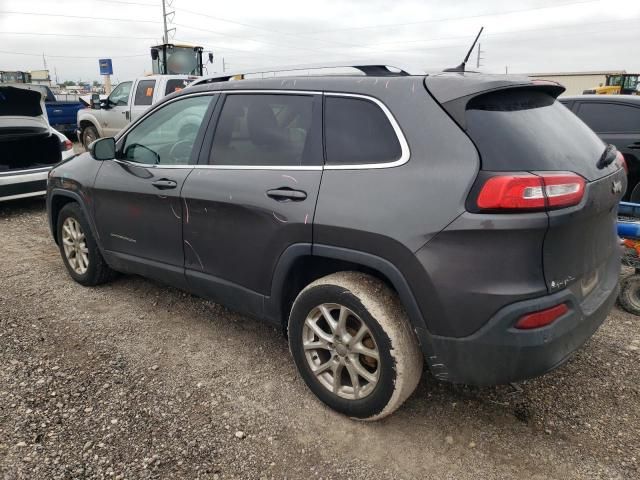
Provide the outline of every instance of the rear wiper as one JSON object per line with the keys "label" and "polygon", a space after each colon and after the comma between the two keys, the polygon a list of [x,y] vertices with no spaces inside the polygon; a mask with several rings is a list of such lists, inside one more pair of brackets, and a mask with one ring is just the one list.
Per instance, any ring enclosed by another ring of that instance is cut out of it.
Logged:
{"label": "rear wiper", "polygon": [[608,144],[596,165],[598,169],[602,169],[606,167],[612,163],[616,158],[616,148],[613,144]]}

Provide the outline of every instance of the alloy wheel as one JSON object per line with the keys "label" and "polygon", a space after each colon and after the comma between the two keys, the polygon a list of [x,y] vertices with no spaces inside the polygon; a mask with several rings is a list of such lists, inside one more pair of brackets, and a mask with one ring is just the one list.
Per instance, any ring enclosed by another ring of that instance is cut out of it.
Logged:
{"label": "alloy wheel", "polygon": [[72,217],[68,217],[63,221],[62,232],[62,239],[65,256],[70,266],[74,272],[80,275],[85,274],[89,266],[89,252],[86,241],[85,235],[78,221]]}
{"label": "alloy wheel", "polygon": [[371,394],[378,382],[380,373],[380,354],[371,331],[360,317],[344,305],[326,303],[313,308],[305,319],[302,335],[303,347],[308,365],[320,384],[339,397],[351,400],[361,399]]}

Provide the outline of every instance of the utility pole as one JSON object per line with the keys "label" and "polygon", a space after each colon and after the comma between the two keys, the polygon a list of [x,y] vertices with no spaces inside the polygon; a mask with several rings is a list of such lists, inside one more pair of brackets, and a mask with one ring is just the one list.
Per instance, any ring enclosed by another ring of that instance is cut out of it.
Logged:
{"label": "utility pole", "polygon": [[226,71],[225,60],[223,56],[222,58],[222,69],[223,73]]}
{"label": "utility pole", "polygon": [[484,53],[481,49],[481,43],[478,44],[477,57],[476,68],[479,69],[481,65],[481,60],[485,59],[480,55],[483,53]]}
{"label": "utility pole", "polygon": [[44,70],[47,70],[47,65],[46,60],[44,52],[42,55],[44,67]]}
{"label": "utility pole", "polygon": [[167,6],[171,7],[174,1],[165,0],[161,0],[162,2],[163,19],[164,31],[163,38],[165,44],[169,43],[169,31],[175,31],[175,28],[167,29],[167,18],[175,14],[175,11],[170,11],[172,12],[167,13],[166,8]]}

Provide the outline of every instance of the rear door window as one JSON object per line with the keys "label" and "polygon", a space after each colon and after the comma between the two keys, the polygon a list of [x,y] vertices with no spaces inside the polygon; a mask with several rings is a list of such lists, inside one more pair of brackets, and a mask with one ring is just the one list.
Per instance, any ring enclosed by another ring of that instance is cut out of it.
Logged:
{"label": "rear door window", "polygon": [[153,97],[155,86],[156,80],[143,80],[138,83],[135,94],[134,101],[134,105],[143,106],[150,106],[153,102]]}
{"label": "rear door window", "polygon": [[321,165],[322,155],[320,102],[315,100],[314,95],[276,94],[227,94],[216,128],[209,163],[215,165],[260,166],[290,166]]}
{"label": "rear door window", "polygon": [[393,162],[401,158],[402,152],[399,140],[387,116],[378,105],[369,100],[359,98],[327,96],[325,100],[325,126],[326,160],[328,165],[344,165],[373,164]]}
{"label": "rear door window", "polygon": [[579,174],[590,180],[594,180],[611,172],[597,168],[597,163],[605,148],[604,144],[592,130],[575,115],[552,96],[543,91],[531,89],[508,89],[481,95],[469,101],[467,105],[466,118],[467,132],[480,152],[483,170],[493,171],[571,171]]}
{"label": "rear door window", "polygon": [[578,110],[577,115],[588,125],[595,131],[599,133],[619,133],[636,132],[640,131],[640,107],[635,107],[631,105],[603,102],[583,102]]}
{"label": "rear door window", "polygon": [[165,96],[170,94],[181,90],[185,88],[192,80],[186,79],[171,79],[167,81],[165,89]]}

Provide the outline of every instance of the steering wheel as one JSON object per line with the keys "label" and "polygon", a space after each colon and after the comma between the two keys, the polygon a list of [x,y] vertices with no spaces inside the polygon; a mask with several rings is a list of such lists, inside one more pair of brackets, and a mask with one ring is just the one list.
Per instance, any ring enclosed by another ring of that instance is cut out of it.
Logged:
{"label": "steering wheel", "polygon": [[172,164],[188,164],[191,153],[193,147],[194,139],[189,139],[187,140],[182,140],[178,141],[173,145],[169,151],[168,155],[170,159]]}

